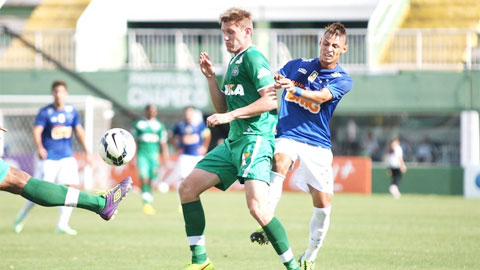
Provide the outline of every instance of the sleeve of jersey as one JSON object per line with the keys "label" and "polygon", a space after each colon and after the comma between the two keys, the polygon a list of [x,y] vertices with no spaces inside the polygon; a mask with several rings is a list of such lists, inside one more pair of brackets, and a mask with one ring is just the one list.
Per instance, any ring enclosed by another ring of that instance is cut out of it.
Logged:
{"label": "sleeve of jersey", "polygon": [[41,110],[40,110],[36,117],[34,122],[34,126],[40,126],[45,127],[46,125],[46,118],[45,111]]}
{"label": "sleeve of jersey", "polygon": [[348,77],[346,78],[339,78],[328,85],[327,87],[330,91],[332,93],[333,97],[334,100],[338,100],[340,99],[347,93],[351,90],[353,86],[353,81]]}
{"label": "sleeve of jersey", "polygon": [[266,58],[260,53],[252,54],[254,53],[248,55],[244,61],[246,61],[247,72],[248,72],[254,83],[255,87],[257,91],[267,86],[274,84],[273,74],[270,69],[269,64]]}

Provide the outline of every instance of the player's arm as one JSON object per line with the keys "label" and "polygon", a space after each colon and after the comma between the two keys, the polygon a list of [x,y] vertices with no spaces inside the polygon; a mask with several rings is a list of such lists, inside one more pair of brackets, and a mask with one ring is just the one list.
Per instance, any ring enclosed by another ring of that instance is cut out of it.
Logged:
{"label": "player's arm", "polygon": [[85,141],[85,131],[82,125],[78,124],[74,128],[76,136],[83,149],[85,153],[85,158],[88,164],[91,164],[92,160],[90,151]]}
{"label": "player's arm", "polygon": [[166,140],[162,141],[161,140],[160,144],[162,151],[162,155],[164,163],[165,164],[169,164],[170,159],[170,155],[167,142]]}
{"label": "player's arm", "polygon": [[6,132],[7,132],[7,129],[2,126],[0,126],[0,130]]}
{"label": "player's arm", "polygon": [[217,125],[229,123],[234,120],[239,119],[244,119],[253,117],[261,114],[265,112],[270,111],[277,108],[277,97],[275,88],[273,84],[263,88],[257,91],[261,97],[254,102],[248,105],[226,113],[219,113],[211,115],[207,119],[207,125],[213,127]]}
{"label": "player's arm", "polygon": [[207,79],[210,95],[211,100],[214,108],[217,113],[222,113],[227,112],[227,107],[225,98],[224,94],[220,90],[217,80],[215,76],[215,69],[207,53],[203,51],[200,55],[200,67],[202,72]]}
{"label": "player's arm", "polygon": [[302,89],[295,86],[291,80],[285,77],[279,77],[277,80],[277,84],[282,88],[283,88],[288,92],[294,95],[301,97],[301,98],[315,103],[320,104],[330,101],[334,97],[328,88],[324,88],[319,91],[314,91]]}
{"label": "player's arm", "polygon": [[44,127],[40,125],[35,125],[33,129],[33,140],[37,150],[38,156],[39,158],[43,160],[47,158],[48,153],[46,149],[44,148],[41,135],[44,129]]}

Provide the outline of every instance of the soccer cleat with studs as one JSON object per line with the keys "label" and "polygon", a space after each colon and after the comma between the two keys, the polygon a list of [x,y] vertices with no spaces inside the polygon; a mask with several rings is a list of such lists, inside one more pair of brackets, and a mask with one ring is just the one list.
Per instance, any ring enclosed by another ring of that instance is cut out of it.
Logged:
{"label": "soccer cleat with studs", "polygon": [[104,219],[108,221],[113,218],[117,210],[119,204],[128,193],[132,186],[132,181],[131,177],[128,177],[123,180],[117,185],[113,188],[101,195],[106,199],[106,203],[104,209],[97,213]]}
{"label": "soccer cleat with studs", "polygon": [[304,255],[306,254],[302,253],[304,254],[300,255],[298,262],[301,270],[314,270],[315,264],[314,262],[307,260],[304,259]]}
{"label": "soccer cleat with studs", "polygon": [[259,228],[259,229],[251,234],[250,237],[251,242],[256,242],[260,245],[267,245],[269,242],[268,238],[266,234],[262,228]]}

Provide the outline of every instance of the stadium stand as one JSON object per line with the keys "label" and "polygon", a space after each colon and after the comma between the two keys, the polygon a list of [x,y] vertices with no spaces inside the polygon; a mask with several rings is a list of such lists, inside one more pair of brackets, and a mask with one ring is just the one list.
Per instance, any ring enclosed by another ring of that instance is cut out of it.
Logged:
{"label": "stadium stand", "polygon": [[472,32],[480,28],[480,1],[474,0],[411,0],[407,15],[385,51],[384,57],[382,63],[387,64],[401,66],[406,63],[417,63],[416,68],[441,69],[445,66],[449,66],[457,69],[462,69],[467,62],[472,58],[472,54],[478,52],[478,35]]}

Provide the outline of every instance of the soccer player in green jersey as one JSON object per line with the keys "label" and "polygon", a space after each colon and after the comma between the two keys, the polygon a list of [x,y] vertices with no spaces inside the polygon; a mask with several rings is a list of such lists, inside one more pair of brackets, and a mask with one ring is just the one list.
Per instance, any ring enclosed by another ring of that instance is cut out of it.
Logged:
{"label": "soccer player in green jersey", "polygon": [[156,106],[150,104],[145,107],[145,117],[135,122],[133,133],[137,141],[137,163],[139,172],[139,176],[141,180],[141,185],[143,205],[142,209],[145,214],[150,215],[154,215],[156,210],[152,207],[153,197],[151,189],[151,183],[157,176],[159,165],[160,145],[162,149],[163,160],[165,167],[169,160],[169,152],[167,142],[167,132],[164,124],[157,119],[157,110]]}
{"label": "soccer player in green jersey", "polygon": [[276,111],[277,105],[275,83],[267,60],[252,43],[253,24],[249,12],[232,7],[220,16],[220,22],[227,51],[234,55],[230,62],[221,87],[219,87],[215,75],[215,69],[207,53],[202,52],[200,56],[200,69],[207,79],[211,98],[216,113],[207,118],[207,125],[212,126],[229,123],[230,129],[228,137],[223,143],[212,150],[200,161],[192,172],[180,186],[179,192],[185,223],[186,232],[192,255],[191,263],[186,266],[185,270],[210,270],[214,268],[207,255],[205,244],[205,217],[199,194],[214,186],[224,191],[237,180],[244,184],[247,204],[251,214],[264,229],[276,252],[287,269],[293,270],[300,269],[291,250],[285,229],[269,208],[267,200],[268,194],[270,163],[274,149],[274,131],[277,120]]}
{"label": "soccer player in green jersey", "polygon": [[[126,178],[109,191],[99,196],[93,196],[72,187],[57,184],[34,178],[27,173],[18,169],[12,167],[0,158],[0,190],[20,195],[25,198],[39,205],[50,207],[57,206],[65,206],[82,208],[99,214],[103,219],[108,221],[113,218],[117,210],[119,204],[127,194],[131,188],[132,180],[130,176]],[[0,132],[6,132],[6,129],[0,126]]]}

